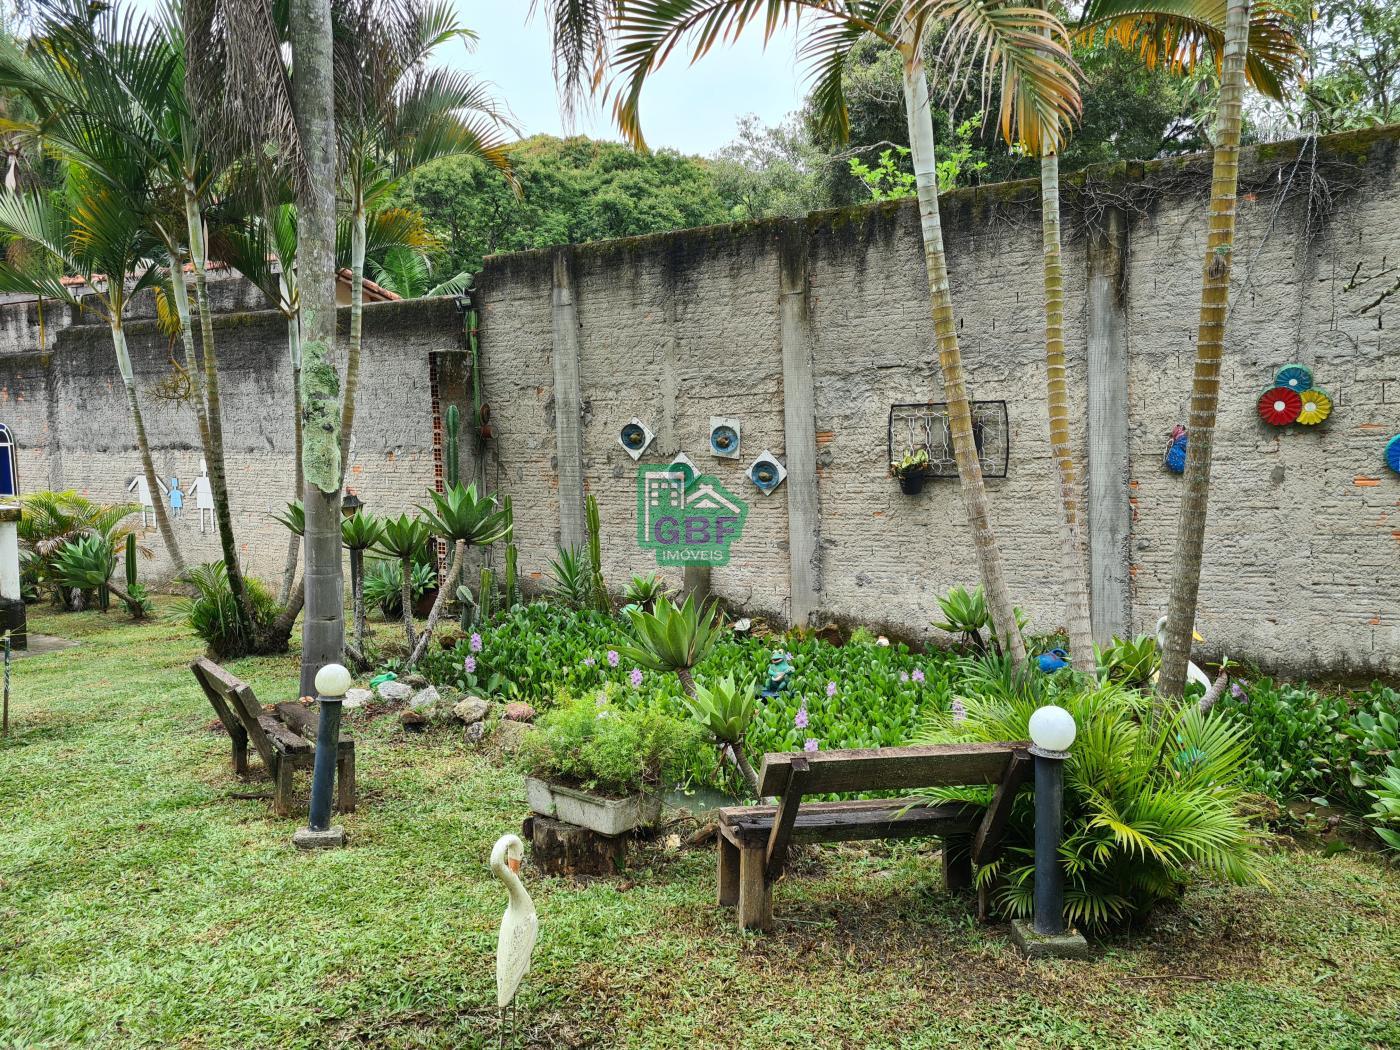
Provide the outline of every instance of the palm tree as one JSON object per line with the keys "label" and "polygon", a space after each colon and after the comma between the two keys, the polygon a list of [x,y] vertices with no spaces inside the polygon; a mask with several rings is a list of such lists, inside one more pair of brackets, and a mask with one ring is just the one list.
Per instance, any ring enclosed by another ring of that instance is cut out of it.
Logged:
{"label": "palm tree", "polygon": [[434,49],[451,40],[474,41],[474,34],[458,24],[451,3],[404,0],[391,6],[371,0],[334,0],[338,140],[351,229],[351,313],[341,412],[340,441],[343,470],[353,429],[362,342],[363,292],[367,221],[404,179],[427,162],[449,156],[474,155],[497,167],[513,181],[499,128],[512,126],[485,85],[458,71],[424,68]]}
{"label": "palm tree", "polygon": [[813,101],[819,123],[839,141],[850,132],[842,81],[851,47],[869,34],[895,47],[903,58],[905,97],[938,356],[961,487],[994,631],[1018,664],[1026,657],[994,532],[973,433],[971,412],[950,292],[940,219],[931,109],[923,46],[934,25],[943,26],[945,54],[982,60],[984,78],[1001,84],[1000,126],[1004,136],[1038,152],[1058,145],[1080,105],[1065,31],[1057,19],[1042,10],[969,0],[630,0],[613,11],[616,41],[611,60],[621,86],[613,98],[617,125],[636,146],[644,145],[640,124],[640,96],[646,80],[686,37],[692,40],[692,60],[698,60],[718,42],[732,40],[761,19],[766,40],[783,25],[804,15],[811,19],[798,46],[815,67]]}
{"label": "palm tree", "polygon": [[[1096,662],[1091,629],[1088,590],[1089,575],[1077,471],[1070,443],[1070,415],[1063,329],[1064,293],[1060,230],[1059,153],[1052,149],[1041,156],[1041,183],[1046,370],[1050,444],[1059,479],[1062,532],[1062,566],[1071,657],[1075,670],[1093,674]],[[1102,34],[1126,47],[1137,48],[1149,69],[1164,60],[1189,69],[1204,46],[1218,52],[1226,4],[1217,0],[1133,0],[1129,3],[1111,0],[1090,4],[1075,32],[1083,40]],[[1297,54],[1279,12],[1262,6],[1256,10],[1251,30],[1250,77],[1261,91],[1276,99],[1282,97],[1282,85]]]}

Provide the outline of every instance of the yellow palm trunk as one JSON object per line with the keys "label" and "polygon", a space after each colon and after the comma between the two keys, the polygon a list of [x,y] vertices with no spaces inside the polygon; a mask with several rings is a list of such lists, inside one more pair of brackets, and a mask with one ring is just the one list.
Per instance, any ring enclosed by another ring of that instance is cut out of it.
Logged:
{"label": "yellow palm trunk", "polygon": [[1063,584],[1072,666],[1077,670],[1092,674],[1096,666],[1089,612],[1088,575],[1078,484],[1071,446],[1063,327],[1064,293],[1061,247],[1058,156],[1050,154],[1042,158],[1041,169],[1045,328],[1045,344],[1050,445],[1059,478],[1062,533]]}
{"label": "yellow palm trunk", "polygon": [[912,157],[915,172],[936,341],[960,485],[992,626],[1004,652],[1009,653],[1018,666],[1026,661],[1025,645],[1016,623],[1013,603],[1006,583],[999,548],[990,521],[988,502],[973,434],[970,404],[965,382],[949,286],[941,226],[930,103],[920,43],[907,29],[902,48],[904,55],[904,87]]}
{"label": "yellow palm trunk", "polygon": [[1212,451],[1229,292],[1236,214],[1236,200],[1250,0],[1230,0],[1227,9],[1218,122],[1213,164],[1212,191],[1189,422],[1189,443],[1167,615],[1166,641],[1158,690],[1165,699],[1183,695],[1199,589],[1208,502]]}

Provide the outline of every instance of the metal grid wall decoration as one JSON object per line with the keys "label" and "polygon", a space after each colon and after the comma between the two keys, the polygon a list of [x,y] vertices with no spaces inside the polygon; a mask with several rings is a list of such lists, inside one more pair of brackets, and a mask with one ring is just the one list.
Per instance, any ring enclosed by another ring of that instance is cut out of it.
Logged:
{"label": "metal grid wall decoration", "polygon": [[1276,374],[1272,385],[1261,394],[1257,403],[1258,414],[1265,422],[1273,426],[1282,427],[1294,424],[1309,426],[1319,424],[1331,414],[1332,402],[1326,392],[1315,387],[1312,373],[1306,366],[1296,363],[1283,366]]}
{"label": "metal grid wall decoration", "polygon": [[[929,453],[928,476],[950,478],[958,474],[948,422],[947,403],[892,404],[888,416],[887,438],[889,463],[897,462],[906,452],[923,448]],[[990,478],[1006,478],[1009,464],[1009,421],[1006,401],[974,401],[970,403],[974,436],[983,476]]]}

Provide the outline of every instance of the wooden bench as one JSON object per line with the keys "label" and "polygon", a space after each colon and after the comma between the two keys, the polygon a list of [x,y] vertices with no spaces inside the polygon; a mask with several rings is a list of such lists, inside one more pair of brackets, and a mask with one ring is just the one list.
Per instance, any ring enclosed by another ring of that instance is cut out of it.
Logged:
{"label": "wooden bench", "polygon": [[[771,892],[792,843],[931,837],[943,838],[944,883],[951,892],[971,887],[973,864],[982,865],[996,859],[1016,791],[1029,779],[1032,766],[1025,742],[822,751],[813,753],[771,753],[765,756],[759,776],[760,797],[777,797],[780,804],[726,808],[719,810],[718,900],[722,906],[736,906],[740,928],[770,930],[773,922]],[[916,798],[810,803],[803,805],[803,796],[968,785],[997,785],[990,806],[937,802]]]}
{"label": "wooden bench", "polygon": [[[296,770],[314,766],[317,713],[298,703],[276,704],[275,713],[265,711],[258,702],[251,687],[211,660],[201,658],[191,663],[191,670],[231,738],[233,770],[240,776],[248,776],[248,747],[250,740],[262,759],[265,770],[274,782],[273,810],[280,818],[291,812],[293,777]],[[341,812],[353,812],[356,804],[355,759],[354,741],[348,734],[339,737],[337,753],[337,809]]]}

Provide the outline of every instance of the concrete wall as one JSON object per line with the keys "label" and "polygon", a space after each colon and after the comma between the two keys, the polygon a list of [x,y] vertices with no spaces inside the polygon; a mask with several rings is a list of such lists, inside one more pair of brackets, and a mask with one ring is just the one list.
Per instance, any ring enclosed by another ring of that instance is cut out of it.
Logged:
{"label": "concrete wall", "polygon": [[[665,463],[681,450],[751,504],[747,525],[729,565],[713,570],[713,591],[737,605],[780,618],[850,618],[929,638],[936,593],[977,580],[956,480],[931,481],[920,496],[906,498],[886,473],[889,405],[941,399],[915,206],[902,203],[488,259],[480,279],[484,384],[495,437],[485,462],[465,465],[514,498],[522,573],[540,580],[561,536],[575,533],[581,491],[598,496],[604,524],[604,571],[614,586],[656,564],[636,543],[636,466],[617,442],[619,427],[637,415],[658,434],[643,463]],[[1400,357],[1386,317],[1400,243],[1399,130],[1266,147],[1246,157],[1199,627],[1211,650],[1305,673],[1400,673],[1399,478],[1383,468],[1382,447],[1400,428]],[[1210,158],[1189,158],[1065,178],[1067,336],[1077,453],[1098,472],[1086,487],[1095,534],[1095,625],[1100,634],[1149,631],[1165,607],[1181,480],[1161,466],[1170,428],[1187,417]],[[1034,184],[1010,184],[944,195],[944,224],[959,331],[973,398],[1008,402],[1011,456],[1008,477],[987,484],[1014,597],[1041,631],[1061,624],[1057,506],[1044,399],[1038,199]],[[104,331],[66,330],[50,353],[0,357],[0,412],[22,441],[26,487],[68,485],[114,500],[138,466]],[[409,507],[434,480],[430,363],[460,350],[461,324],[450,302],[368,307],[366,384],[351,483],[373,510]],[[259,313],[225,319],[219,339],[239,537],[253,570],[274,579],[285,555],[285,535],[266,515],[290,497],[290,401],[280,318]],[[1272,429],[1258,420],[1254,401],[1282,363],[1305,362],[1335,401],[1333,418],[1318,428]],[[193,478],[199,458],[192,411],[146,398],[159,472]],[[144,392],[168,369],[164,340],[137,324],[132,341]],[[743,458],[713,458],[706,447],[711,414],[742,421]],[[742,471],[766,447],[794,473],[765,498]],[[187,557],[215,558],[217,547],[186,512]]]}

